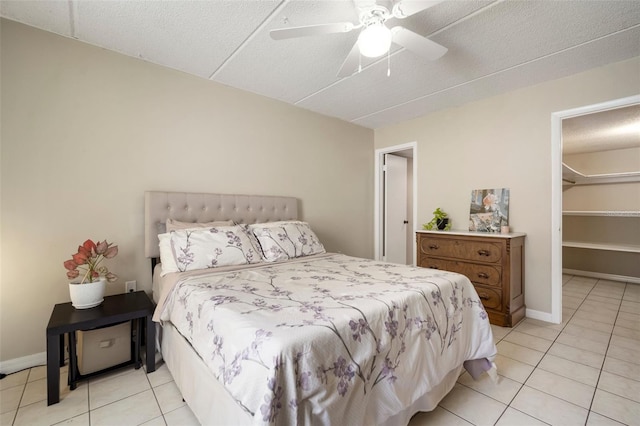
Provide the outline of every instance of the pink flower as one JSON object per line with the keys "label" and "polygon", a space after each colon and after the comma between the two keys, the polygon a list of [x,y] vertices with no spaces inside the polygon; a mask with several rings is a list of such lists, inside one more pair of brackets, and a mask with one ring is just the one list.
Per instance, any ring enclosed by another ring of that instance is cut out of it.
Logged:
{"label": "pink flower", "polygon": [[95,248],[96,253],[100,255],[104,255],[108,247],[106,240],[101,242],[99,242],[96,246],[96,250]]}
{"label": "pink flower", "polygon": [[118,252],[118,246],[114,246],[109,248],[105,251],[104,256],[106,258],[112,258],[116,256]]}
{"label": "pink flower", "polygon": [[79,252],[73,255],[72,256],[72,261],[76,263],[78,265],[82,265],[86,264],[88,259],[91,256],[87,256],[86,254]]}
{"label": "pink flower", "polygon": [[78,265],[72,260],[68,260],[64,262],[64,266],[67,270],[71,271],[76,269]]}
{"label": "pink flower", "polygon": [[115,257],[118,252],[118,246],[115,246],[105,240],[96,245],[91,239],[87,239],[82,245],[78,247],[78,252],[72,255],[72,259],[64,261],[64,266],[67,271],[67,278],[74,279],[80,276],[79,268],[84,270],[81,283],[86,282],[92,282],[102,276],[106,278],[109,283],[118,280],[118,276],[112,273],[103,265],[99,265],[104,258],[109,259]]}

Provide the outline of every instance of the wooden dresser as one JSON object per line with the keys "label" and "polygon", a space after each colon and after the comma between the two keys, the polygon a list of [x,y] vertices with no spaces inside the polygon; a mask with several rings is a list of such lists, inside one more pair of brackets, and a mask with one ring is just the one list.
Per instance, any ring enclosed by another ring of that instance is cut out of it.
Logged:
{"label": "wooden dresser", "polygon": [[524,285],[524,233],[496,234],[460,231],[417,231],[417,266],[456,272],[468,277],[476,289],[488,314],[491,324],[510,327],[518,323],[525,316]]}

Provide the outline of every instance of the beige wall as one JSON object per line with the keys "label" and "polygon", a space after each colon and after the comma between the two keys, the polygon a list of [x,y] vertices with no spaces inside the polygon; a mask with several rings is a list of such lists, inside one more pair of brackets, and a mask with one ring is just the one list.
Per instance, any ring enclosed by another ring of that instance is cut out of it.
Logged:
{"label": "beige wall", "polygon": [[563,162],[575,170],[585,175],[613,173],[636,172],[640,172],[640,147],[635,147],[631,148],[611,150],[574,154],[563,154]]}
{"label": "beige wall", "polygon": [[510,187],[510,224],[514,231],[526,232],[526,308],[543,313],[551,313],[551,196],[551,113],[629,96],[640,93],[640,57],[571,76],[433,113],[416,119],[375,130],[375,149],[413,141],[418,141],[418,221],[429,221],[435,207],[440,207],[450,214],[454,228],[466,229],[468,225],[469,200],[471,189],[502,187]]}
{"label": "beige wall", "polygon": [[1,210],[0,361],[5,361],[45,351],[45,327],[54,304],[70,300],[63,263],[85,238],[106,239],[119,244],[120,254],[109,263],[121,280],[110,287],[109,293],[124,292],[124,280],[136,280],[143,289],[150,290],[150,266],[143,254],[143,194],[145,190],[163,190],[284,195],[300,199],[304,218],[309,221],[329,250],[365,257],[373,256],[373,134],[371,130],[228,87],[8,21],[1,20],[1,99],[2,117],[1,140]]}
{"label": "beige wall", "polygon": [[[634,211],[640,210],[640,182],[635,182],[600,185],[583,185],[573,186],[563,192],[563,210]],[[563,155],[563,162],[584,175],[597,174],[632,172],[640,172],[640,148],[629,148],[627,149],[611,150],[579,154]]]}
{"label": "beige wall", "polygon": [[591,210],[602,211],[606,210],[611,211],[636,211],[640,210],[640,183],[635,182],[601,185],[595,185],[573,186],[563,192],[563,210],[570,210],[587,211]]}

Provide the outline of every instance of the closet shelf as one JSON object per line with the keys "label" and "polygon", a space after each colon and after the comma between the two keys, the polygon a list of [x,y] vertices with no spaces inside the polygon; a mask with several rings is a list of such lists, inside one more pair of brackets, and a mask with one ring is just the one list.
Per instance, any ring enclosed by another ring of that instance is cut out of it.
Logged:
{"label": "closet shelf", "polygon": [[640,253],[640,246],[638,245],[617,244],[605,243],[593,243],[578,241],[563,241],[562,246],[567,247],[574,248],[591,249],[609,251],[625,252],[636,253]]}
{"label": "closet shelf", "polygon": [[563,215],[568,216],[591,216],[614,217],[640,217],[640,211],[563,211]]}
{"label": "closet shelf", "polygon": [[593,185],[600,184],[622,183],[629,182],[640,182],[640,171],[634,172],[627,172],[602,174],[586,175],[579,172],[564,163],[563,164],[563,177],[562,175],[563,182],[563,186]]}

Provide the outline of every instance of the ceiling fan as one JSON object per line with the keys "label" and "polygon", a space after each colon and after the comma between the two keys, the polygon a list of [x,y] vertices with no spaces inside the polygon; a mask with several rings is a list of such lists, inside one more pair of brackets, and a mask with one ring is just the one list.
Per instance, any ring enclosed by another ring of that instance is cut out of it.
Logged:
{"label": "ceiling fan", "polygon": [[[436,60],[445,54],[449,49],[401,26],[387,27],[384,22],[392,18],[403,19],[415,14],[442,2],[444,0],[400,0],[393,3],[391,9],[373,2],[359,2],[368,4],[360,8],[359,23],[346,22],[314,25],[276,29],[270,31],[270,36],[275,40],[336,33],[346,33],[357,29],[361,29],[358,39],[343,63],[338,73],[338,77],[347,77],[359,69],[360,55],[373,58],[388,54],[392,41],[410,51],[430,60]],[[357,5],[359,0],[354,0]]]}

